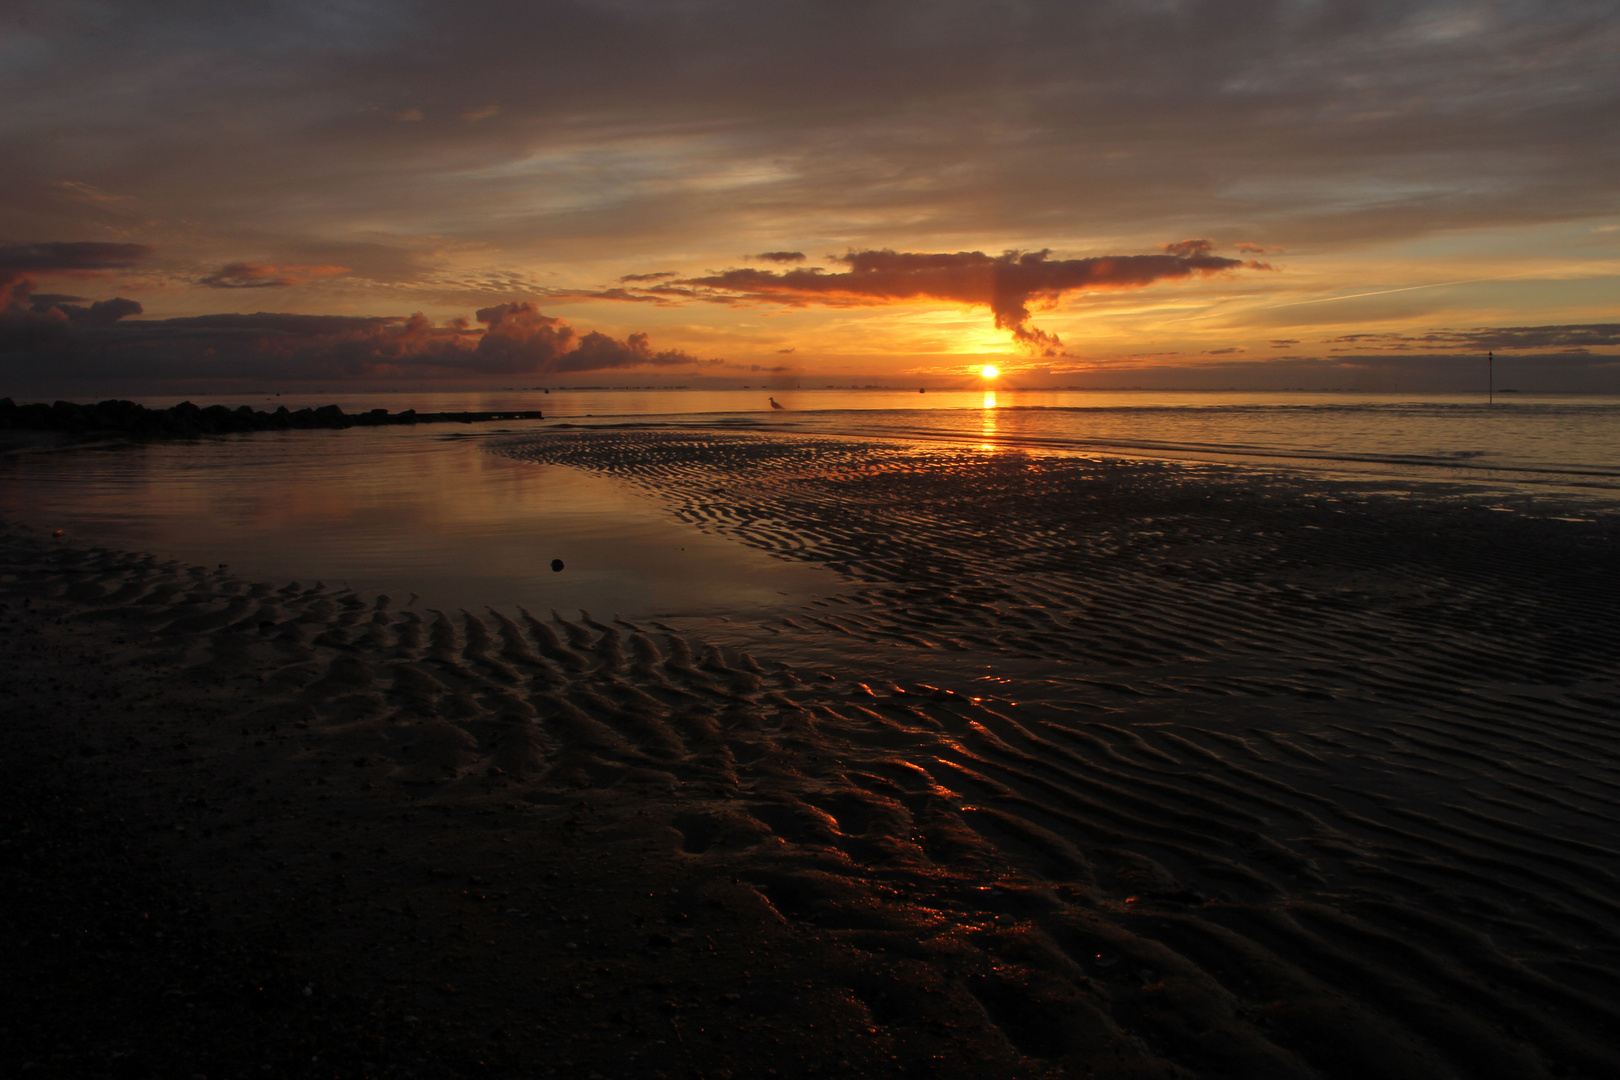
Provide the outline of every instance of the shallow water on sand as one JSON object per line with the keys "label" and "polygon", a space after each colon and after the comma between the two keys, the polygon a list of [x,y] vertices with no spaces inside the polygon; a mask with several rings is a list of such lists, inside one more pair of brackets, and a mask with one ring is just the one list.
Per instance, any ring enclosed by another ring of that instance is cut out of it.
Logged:
{"label": "shallow water on sand", "polygon": [[[690,527],[654,490],[631,490],[610,477],[483,452],[513,434],[635,428],[861,438],[987,454],[1112,455],[1201,461],[1375,481],[1396,489],[1435,484],[1525,496],[1575,515],[1612,507],[1620,492],[1620,402],[1601,398],[1516,398],[1493,407],[1468,399],[1375,398],[1369,395],[1146,394],[1045,391],[1009,392],[777,391],[784,410],[757,412],[760,391],[603,391],[395,395],[338,403],[353,412],[382,401],[394,412],[543,408],[545,421],[255,434],[170,443],[0,455],[0,516],[87,542],[154,553],[265,580],[321,580],[406,601],[413,591],[423,606],[579,609],[607,615],[742,617],[839,591],[841,579],[830,569],[777,559]],[[275,398],[242,402],[270,408]]]}
{"label": "shallow water on sand", "polygon": [[[258,433],[207,440],[14,455],[0,458],[0,516],[44,530],[64,529],[69,539],[206,565],[228,564],[234,575],[273,582],[322,580],[405,602],[414,591],[422,607],[573,609],[640,617],[696,612],[719,618],[803,600],[838,587],[837,575],[818,567],[781,561],[685,526],[650,501],[605,478],[573,469],[522,462],[480,451],[478,438],[434,428]],[[564,570],[552,572],[552,559],[562,559]]]}
{"label": "shallow water on sand", "polygon": [[[167,484],[187,460],[229,461],[240,492],[212,484],[216,515],[247,527],[296,517],[311,536],[351,507],[407,507],[398,535],[445,533],[440,558],[464,540],[435,516],[461,506],[467,532],[494,531],[539,500],[557,469],[618,486],[557,488],[632,516],[638,491],[694,539],[700,530],[731,544],[703,573],[720,576],[768,554],[843,574],[837,592],[720,626],[709,620],[421,615],[322,590],[254,588],[230,575],[0,536],[0,584],[47,600],[52,626],[109,624],[108,667],[172,664],[176,680],[245,687],[239,719],[214,727],[216,777],[280,776],[289,800],[349,790],[356,810],[417,804],[509,815],[514,841],[559,829],[564,805],[591,813],[580,841],[646,858],[660,847],[694,880],[731,883],[739,936],[748,910],[850,968],[824,982],[871,1006],[858,1023],[869,1032],[908,1017],[906,998],[951,994],[953,1040],[975,1029],[1033,1064],[972,1075],[1081,1075],[1086,1062],[1115,1062],[1114,1076],[1620,1076],[1614,962],[1620,928],[1615,715],[1620,712],[1615,513],[1570,520],[1497,511],[1490,498],[1394,498],[1382,486],[1176,462],[986,452],[967,446],[638,427],[545,429],[493,441],[354,431],[147,448]],[[351,838],[329,802],[317,815],[250,819],[294,874],[332,873],[326,846]],[[187,733],[187,758],[164,757],[174,788],[195,791],[200,753]],[[468,915],[457,881],[445,922]],[[675,931],[633,942],[682,949]],[[428,846],[389,861],[431,865]],[[347,478],[325,503],[322,474]],[[517,844],[488,859],[504,873]]]}
{"label": "shallow water on sand", "polygon": [[[50,505],[95,527],[147,527],[173,539],[192,520],[207,542],[320,568],[386,558],[399,576],[513,574],[511,589],[547,589],[549,557],[737,609],[743,585],[810,567],[807,589],[722,626],[709,618],[598,619],[429,616],[323,590],[255,587],[222,573],[0,535],[0,584],[47,600],[49,626],[110,625],[107,667],[163,665],[180,680],[245,687],[241,716],[215,728],[217,776],[279,775],[292,793],[339,791],[497,813],[606,809],[581,839],[645,856],[646,827],[694,879],[732,883],[762,917],[851,969],[823,982],[868,1005],[862,1029],[904,1020],[918,986],[951,1002],[950,1039],[962,1039],[969,1017],[1031,1064],[973,1075],[1079,1075],[1088,1062],[1115,1062],[1112,1076],[1620,1076],[1615,999],[1617,754],[1620,514],[1549,515],[1538,499],[1394,497],[1385,482],[1076,453],[1027,454],[963,439],[768,437],[725,416],[718,423],[535,424],[484,440],[454,426],[237,437],[100,452],[15,455],[0,468],[5,514]],[[254,827],[310,880],[340,835],[295,815]],[[184,741],[189,757],[165,759],[175,788],[193,791],[203,751]],[[671,544],[706,553],[694,566],[650,561]],[[537,832],[560,819],[507,819]]]}
{"label": "shallow water on sand", "polygon": [[[1361,393],[1076,391],[1020,388],[1004,385],[930,391],[801,389],[687,390],[622,389],[347,395],[247,395],[219,400],[264,409],[335,403],[352,412],[378,407],[416,411],[544,410],[548,419],[571,424],[692,425],[936,441],[996,448],[1208,460],[1340,474],[1511,485],[1527,490],[1557,488],[1607,501],[1620,496],[1620,397],[1594,395],[1499,394],[1492,405],[1481,395],[1396,395]],[[152,407],[173,404],[171,399],[149,399]]]}

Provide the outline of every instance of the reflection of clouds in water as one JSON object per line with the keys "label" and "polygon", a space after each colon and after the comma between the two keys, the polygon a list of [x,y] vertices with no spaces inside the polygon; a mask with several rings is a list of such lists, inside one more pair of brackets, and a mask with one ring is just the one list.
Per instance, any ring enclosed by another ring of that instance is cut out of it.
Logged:
{"label": "reflection of clouds in water", "polygon": [[570,510],[610,511],[628,505],[632,497],[603,485],[568,483],[573,478],[549,476],[487,454],[462,452],[440,445],[440,440],[417,437],[347,438],[300,432],[208,446],[158,445],[125,455],[108,469],[70,468],[80,491],[107,514],[132,520],[185,519],[189,534],[289,531],[385,520],[398,527],[444,537],[482,536],[492,530],[544,524],[557,513],[546,497],[564,492]]}
{"label": "reflection of clouds in water", "polygon": [[997,449],[993,441],[997,433],[997,400],[995,392],[987,390],[984,394],[982,405],[982,422],[981,435],[986,441],[982,443],[980,448],[987,451]]}
{"label": "reflection of clouds in water", "polygon": [[[113,454],[85,452],[23,456],[0,462],[0,515],[41,528],[65,527],[76,540],[156,553],[205,565],[225,562],[244,574],[269,580],[317,578],[400,595],[417,590],[429,605],[509,607],[514,604],[634,611],[679,608],[737,610],[833,587],[836,577],[821,568],[787,563],[691,529],[642,496],[608,477],[486,453],[476,438],[352,430],[332,434],[301,432],[192,444],[156,444]],[[553,576],[549,563],[564,558],[571,573]]]}

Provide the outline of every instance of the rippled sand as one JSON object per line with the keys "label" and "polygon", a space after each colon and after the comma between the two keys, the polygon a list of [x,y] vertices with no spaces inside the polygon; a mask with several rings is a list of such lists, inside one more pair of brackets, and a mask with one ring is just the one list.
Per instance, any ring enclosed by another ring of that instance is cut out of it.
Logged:
{"label": "rippled sand", "polygon": [[[838,962],[803,969],[837,993],[810,1041],[917,1075],[1345,1077],[1610,1076],[1620,1072],[1620,733],[1620,523],[1613,515],[1508,513],[1469,496],[1407,495],[1215,467],[785,438],[630,430],[565,432],[507,442],[500,453],[611,475],[697,527],[788,558],[828,564],[849,580],[842,594],[750,624],[692,618],[640,625],[597,612],[401,612],[383,599],[316,588],[255,586],[218,573],[9,535],[6,593],[32,596],[105,647],[108,663],[206,686],[231,719],[194,722],[210,772],[301,798],[330,775],[353,813],[384,821],[398,807],[485,807],[512,831],[564,829],[568,807],[604,814],[603,852],[635,850],[648,876],[721,891],[738,941],[808,943]],[[733,1038],[704,1068],[748,1060],[748,1046],[791,1073],[746,1024],[703,1013]],[[301,853],[304,834],[294,821],[258,828],[258,842]],[[653,933],[649,956],[679,939]],[[403,816],[392,845],[414,842]]]}

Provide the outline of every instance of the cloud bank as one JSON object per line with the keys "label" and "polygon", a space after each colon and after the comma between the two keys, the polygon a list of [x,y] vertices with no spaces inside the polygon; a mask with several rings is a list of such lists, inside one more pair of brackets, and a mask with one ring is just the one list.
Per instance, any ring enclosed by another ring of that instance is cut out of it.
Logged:
{"label": "cloud bank", "polygon": [[526,302],[510,302],[477,310],[477,326],[462,318],[438,326],[420,314],[376,317],[259,312],[142,320],[140,303],[118,297],[81,306],[59,296],[15,297],[0,314],[0,377],[9,385],[42,385],[83,380],[161,381],[178,379],[296,381],[402,376],[444,378],[524,374],[559,374],[632,368],[685,367],[713,364],[678,350],[654,350],[645,332],[619,339],[596,331],[582,331]]}
{"label": "cloud bank", "polygon": [[647,255],[651,235],[682,252],[711,237],[717,251],[755,250],[750,227],[768,213],[784,238],[860,235],[851,223],[915,222],[876,241],[915,247],[929,235],[1046,236],[1102,236],[1127,225],[1156,235],[1190,219],[1288,248],[1612,214],[1620,104],[1620,14],[1609,0],[1532,2],[1183,0],[1165,3],[925,0],[828,7],[826,0],[693,0],[680,4],[632,4],[607,0],[469,0],[453,5],[374,0],[364,5],[85,4],[70,17],[16,16],[17,62],[0,71],[6,99],[30,103],[0,118],[0,143],[13,205],[0,209],[0,236],[29,220],[59,231],[124,213],[188,220],[207,234],[272,220],[290,236],[338,236],[358,211],[379,236],[451,231],[455,240],[592,238]]}
{"label": "cloud bank", "polygon": [[0,314],[13,313],[13,308],[26,306],[40,276],[79,278],[100,276],[110,271],[131,269],[152,254],[153,249],[145,244],[96,242],[44,242],[17,244],[0,244]]}
{"label": "cloud bank", "polygon": [[928,299],[990,307],[997,328],[1010,330],[1017,341],[1053,356],[1062,347],[1058,337],[1029,325],[1031,303],[1056,301],[1066,293],[1089,290],[1139,288],[1159,282],[1247,269],[1270,269],[1265,263],[1215,256],[1208,240],[1189,240],[1165,246],[1166,254],[1114,256],[1052,260],[1049,251],[1008,251],[994,257],[979,251],[948,253],[906,253],[883,249],[851,252],[835,260],[849,266],[848,272],[830,273],[815,267],[778,272],[745,267],[653,287],[649,292],[729,303],[775,302],[792,305],[869,306]]}
{"label": "cloud bank", "polygon": [[[1097,363],[1082,370],[1055,371],[1045,378],[1052,384],[1104,388],[1354,391],[1382,393],[1475,393],[1483,404],[1491,380],[1483,353],[1420,352],[1231,360],[1220,356],[1205,360]],[[1548,393],[1620,393],[1620,358],[1572,351],[1541,354],[1497,356],[1494,368],[1495,392]]]}
{"label": "cloud bank", "polygon": [[1580,349],[1620,345],[1620,324],[1561,325],[1530,327],[1479,328],[1465,331],[1439,330],[1417,335],[1383,332],[1346,334],[1331,338],[1329,343],[1349,346],[1353,349],[1375,351],[1408,351],[1455,346],[1467,346],[1481,351],[1555,348]]}
{"label": "cloud bank", "polygon": [[142,244],[95,242],[45,242],[39,243],[0,245],[0,351],[42,349],[75,335],[81,336],[115,324],[121,319],[142,312],[140,303],[120,297],[84,304],[81,296],[36,293],[38,277],[90,279],[133,268],[152,253],[152,248]]}

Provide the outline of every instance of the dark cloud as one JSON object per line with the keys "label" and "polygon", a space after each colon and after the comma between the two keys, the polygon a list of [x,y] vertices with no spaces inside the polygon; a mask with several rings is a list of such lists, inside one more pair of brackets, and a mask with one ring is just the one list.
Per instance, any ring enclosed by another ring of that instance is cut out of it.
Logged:
{"label": "dark cloud", "polygon": [[1464,345],[1480,350],[1499,350],[1565,348],[1588,348],[1620,345],[1620,324],[1581,324],[1528,327],[1479,328],[1468,330],[1439,330],[1417,335],[1378,332],[1349,334],[1328,339],[1328,343],[1348,346],[1353,349],[1377,351],[1388,350],[1399,351],[1430,350],[1439,347]]}
{"label": "dark cloud", "polygon": [[34,283],[39,276],[66,276],[75,277],[98,276],[107,272],[132,268],[152,253],[152,249],[144,244],[89,242],[44,242],[20,244],[0,244],[0,314],[31,300]]}
{"label": "dark cloud", "polygon": [[437,326],[420,314],[404,317],[313,315],[290,313],[219,314],[155,320],[130,319],[141,311],[139,303],[119,298],[82,307],[64,304],[41,306],[0,318],[0,378],[22,384],[91,378],[308,380],[368,378],[402,374],[417,377],[450,377],[491,374],[580,372],[634,367],[696,365],[700,360],[677,350],[654,351],[645,332],[621,340],[595,331],[582,332],[526,302],[506,303],[477,311],[478,329],[462,318]]}
{"label": "dark cloud", "polygon": [[636,283],[660,281],[680,276],[675,272],[654,272],[650,273],[629,274],[621,276],[618,280],[622,283]]}
{"label": "dark cloud", "polygon": [[140,303],[122,297],[83,305],[63,302],[60,298],[46,294],[28,297],[28,303],[15,302],[0,310],[0,351],[10,344],[14,347],[54,347],[70,339],[77,330],[111,327],[128,316],[140,314],[143,309]]}
{"label": "dark cloud", "polygon": [[806,257],[804,253],[799,251],[772,251],[761,253],[751,257],[755,259],[782,264],[801,262],[805,261]]}
{"label": "dark cloud", "polygon": [[[71,323],[83,326],[110,326],[127,317],[143,313],[143,307],[139,302],[119,297],[94,302],[87,306],[56,304],[51,306],[63,312]],[[36,299],[35,310],[42,309]]]}
{"label": "dark cloud", "polygon": [[[0,247],[0,374],[24,378],[49,372],[68,378],[116,371],[136,379],[142,375],[278,378],[365,377],[383,373],[446,374],[546,373],[696,364],[696,358],[675,350],[654,351],[644,332],[620,340],[596,331],[582,332],[526,302],[503,303],[477,310],[478,330],[463,318],[438,326],[418,313],[407,318],[286,313],[216,314],[141,321],[142,304],[122,297],[80,304],[81,297],[32,293],[33,274],[89,276],[130,267],[151,254],[149,247],[131,244],[43,243]],[[255,288],[293,285],[346,272],[343,267],[275,265],[240,262],[227,264],[200,282],[216,288]],[[643,299],[620,290],[611,290],[608,299]]]}
{"label": "dark cloud", "polygon": [[34,292],[37,276],[91,278],[133,267],[152,252],[148,246],[136,244],[88,242],[49,242],[0,245],[0,349],[8,342],[20,347],[49,347],[70,337],[79,329],[111,326],[125,316],[141,313],[141,304],[121,298],[81,305],[82,297]]}
{"label": "dark cloud", "polygon": [[153,252],[148,245],[129,243],[80,242],[45,242],[36,243],[0,245],[0,273],[37,274],[130,269]]}
{"label": "dark cloud", "polygon": [[1530,2],[1190,0],[1150,3],[1031,0],[1012,6],[960,0],[909,0],[863,5],[822,0],[695,0],[680,4],[631,4],[606,0],[471,0],[451,5],[382,0],[365,5],[106,4],[28,26],[28,60],[0,71],[6,100],[30,102],[0,123],[9,198],[0,210],[0,236],[109,221],[116,212],[183,221],[196,236],[279,228],[304,237],[350,235],[356,217],[377,235],[419,235],[455,199],[455,240],[543,243],[595,237],[647,255],[649,237],[685,253],[700,236],[728,246],[761,220],[823,216],[830,228],[783,235],[867,236],[915,246],[927,235],[1052,235],[1055,220],[1082,237],[1127,223],[1158,236],[1190,219],[1272,243],[1351,243],[1465,227],[1564,220],[1614,212],[1620,129],[1620,14],[1611,0]]}
{"label": "dark cloud", "polygon": [[1172,255],[1183,257],[1190,257],[1206,255],[1213,251],[1214,245],[1211,241],[1204,239],[1188,239],[1182,241],[1161,245],[1161,249]]}
{"label": "dark cloud", "polygon": [[[1389,393],[1477,393],[1484,402],[1489,378],[1483,354],[1430,353],[1230,359],[1216,356],[1200,362],[1157,353],[1149,357],[1091,361],[1082,367],[1050,368],[1049,376],[1055,384],[1103,388],[1279,390],[1350,390]],[[1620,359],[1575,352],[1495,357],[1494,384],[1499,394],[1505,386],[1526,393],[1620,393]]]}
{"label": "dark cloud", "polygon": [[349,273],[349,268],[340,266],[281,266],[257,263],[233,262],[198,280],[198,284],[212,288],[233,289],[295,286],[305,284],[312,280]]}
{"label": "dark cloud", "polygon": [[[1189,216],[1241,226],[1276,220],[1275,239],[1346,237],[1358,226],[1397,236],[1481,222],[1556,218],[1615,207],[1613,138],[1620,130],[1614,55],[1620,18],[1605,0],[1558,4],[1328,1],[1303,5],[1256,0],[1184,0],[1151,4],[1030,0],[1015,7],[953,0],[837,5],[831,17],[824,0],[699,0],[678,6],[583,2],[482,5],[431,13],[353,68],[343,88],[366,86],[426,112],[427,125],[384,125],[390,137],[444,120],[439,139],[494,157],[563,134],[580,114],[613,131],[693,132],[690,176],[780,162],[780,180],[741,187],[714,185],[709,195],[612,176],[618,157],[605,157],[599,193],[638,217],[665,209],[668,224],[697,229],[825,204],[851,220],[892,222],[895,212],[941,232],[1049,231],[1053,219],[1074,220],[1078,231],[1127,220],[1151,227]],[[474,133],[452,120],[458,109],[497,99],[504,111]],[[534,71],[529,42],[544,39],[558,50],[544,71]],[[477,29],[498,22],[505,30],[499,43]]]}
{"label": "dark cloud", "polygon": [[908,253],[885,250],[852,252],[837,259],[850,267],[847,272],[831,273],[815,268],[777,272],[747,268],[682,280],[673,284],[693,291],[686,296],[736,303],[773,302],[797,305],[867,306],[919,300],[949,301],[990,307],[996,327],[1012,331],[1014,338],[1037,349],[1055,352],[1062,345],[1054,335],[1029,326],[1031,302],[1055,301],[1067,292],[1142,287],[1156,282],[1226,272],[1241,268],[1266,269],[1265,264],[1211,255],[1207,241],[1188,241],[1168,247],[1188,247],[1188,254],[1136,255],[1050,260],[1048,251],[1025,252],[1011,251],[993,257],[982,252]]}

